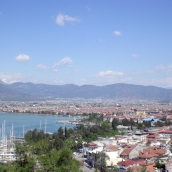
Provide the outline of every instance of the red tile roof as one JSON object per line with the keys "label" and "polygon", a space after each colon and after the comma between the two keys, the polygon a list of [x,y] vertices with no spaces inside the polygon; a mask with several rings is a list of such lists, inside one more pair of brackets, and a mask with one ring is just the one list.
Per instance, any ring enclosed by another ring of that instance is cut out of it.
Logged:
{"label": "red tile roof", "polygon": [[119,162],[116,164],[127,167],[134,164],[140,164],[140,163],[144,161],[142,160],[129,160],[131,159],[128,160]]}
{"label": "red tile roof", "polygon": [[135,145],[130,145],[132,146],[126,146],[122,152],[121,152],[120,156],[128,156],[130,153],[135,147]]}

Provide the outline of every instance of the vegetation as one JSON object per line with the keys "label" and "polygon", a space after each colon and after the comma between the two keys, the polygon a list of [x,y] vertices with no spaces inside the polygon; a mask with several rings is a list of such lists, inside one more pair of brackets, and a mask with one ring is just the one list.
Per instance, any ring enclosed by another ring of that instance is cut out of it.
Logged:
{"label": "vegetation", "polygon": [[[115,131],[116,130],[118,125],[128,126],[129,128],[129,129],[133,130],[133,126],[134,127],[138,129],[145,129],[151,127],[151,121],[143,121],[142,123],[138,123],[138,120],[136,123],[132,118],[128,119],[126,118],[121,121],[117,120],[119,119],[114,118],[112,122],[112,127]],[[172,123],[169,119],[168,121],[164,116],[161,120],[154,123],[152,124],[156,127],[168,126],[172,125]]]}
{"label": "vegetation", "polygon": [[[143,167],[137,172],[150,172],[145,168],[147,167]],[[133,172],[132,168],[128,168],[126,172]]]}
{"label": "vegetation", "polygon": [[106,168],[107,163],[106,165],[106,160],[109,160],[109,158],[104,152],[100,152],[96,154],[95,155],[95,166],[98,170],[99,168],[101,172],[106,172],[107,171]]}
{"label": "vegetation", "polygon": [[[95,122],[97,122],[97,125],[87,126],[82,125],[78,125],[73,129],[69,129],[60,127],[57,132],[51,135],[46,133],[42,130],[39,131],[36,129],[28,131],[25,135],[25,143],[16,143],[16,161],[5,165],[0,165],[0,171],[7,172],[26,172],[24,171],[31,172],[45,172],[43,171],[52,172],[57,172],[55,171],[62,172],[60,171],[66,172],[70,171],[71,172],[79,172],[81,164],[73,158],[72,150],[73,152],[83,147],[83,141],[89,142],[98,139],[99,136],[111,136],[119,133],[117,130],[113,130],[110,123],[107,121],[103,121],[101,116],[97,118],[95,115],[90,116],[93,121],[95,116]],[[105,159],[108,157],[98,154],[97,157],[97,163],[99,163],[101,170],[105,169]]]}
{"label": "vegetation", "polygon": [[[77,148],[78,144],[76,143],[72,140],[70,140],[70,130],[65,129],[65,133],[63,133],[63,129],[60,127],[57,132],[52,135],[45,133],[41,130],[42,131],[37,131],[39,130],[35,129],[32,131],[28,131],[25,136],[25,142],[23,143],[16,143],[16,161],[8,164],[6,165],[1,165],[0,167],[0,171],[7,172],[46,172],[44,171],[51,172],[69,172],[67,171],[74,172],[81,172],[80,168],[81,164],[73,158],[72,150],[70,149]],[[71,146],[69,148],[69,142]]]}
{"label": "vegetation", "polygon": [[[121,121],[115,118],[113,119],[112,123],[103,120],[103,115],[93,113],[87,118],[83,119],[83,123],[88,125],[79,124],[73,129],[69,129],[60,127],[56,133],[50,134],[46,133],[42,130],[38,131],[36,128],[32,131],[28,131],[25,135],[25,143],[16,143],[16,161],[4,165],[0,165],[0,171],[5,172],[41,172],[63,172],[81,172],[80,168],[81,164],[73,158],[72,152],[77,150],[83,147],[83,141],[88,142],[99,139],[97,137],[108,137],[120,134],[117,129],[117,126],[120,125],[128,126],[128,128],[133,129],[133,127],[140,129],[144,129],[151,126],[151,122],[146,122],[140,123],[136,122],[132,119],[124,119]],[[118,169],[114,167],[107,169],[106,166],[106,160],[109,158],[103,153],[99,153],[94,156],[96,168],[103,172],[105,171],[112,172],[118,172]],[[164,117],[163,122],[156,123],[155,125],[165,125],[171,124]],[[142,172],[146,169],[142,169],[141,168]],[[158,163],[157,167],[161,165]]]}
{"label": "vegetation", "polygon": [[156,167],[160,169],[164,168],[163,169],[165,168],[165,164],[163,163],[156,162]]}

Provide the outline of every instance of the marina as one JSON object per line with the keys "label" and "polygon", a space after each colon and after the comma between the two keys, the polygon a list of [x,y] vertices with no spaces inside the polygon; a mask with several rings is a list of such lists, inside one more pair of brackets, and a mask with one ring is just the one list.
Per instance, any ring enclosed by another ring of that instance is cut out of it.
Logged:
{"label": "marina", "polygon": [[57,124],[70,124],[74,125],[81,124],[81,118],[78,118],[76,119],[75,115],[73,120],[67,120],[57,121]]}
{"label": "marina", "polygon": [[[0,131],[0,163],[5,163],[10,161],[14,161],[16,157],[15,154],[15,146],[14,142],[16,141],[20,142],[23,141],[25,133],[30,130],[32,130],[36,128],[38,130],[44,130],[44,132],[48,133],[52,133],[57,132],[58,128],[60,127],[64,127],[64,123],[63,121],[65,121],[65,125],[67,128],[73,128],[73,126],[77,123],[73,123],[77,121],[78,120],[74,121],[73,117],[55,116],[46,116],[31,114],[27,114],[7,113],[2,113],[1,111],[0,116],[0,120],[1,124]],[[62,122],[57,123],[55,122],[57,121],[61,121]],[[68,122],[67,124],[66,122],[67,120]]]}
{"label": "marina", "polygon": [[83,118],[80,116],[62,116],[46,115],[28,114],[16,113],[0,112],[0,163],[5,163],[16,160],[15,147],[15,142],[22,142],[24,141],[24,137],[27,132],[27,131],[36,129],[38,130],[42,130],[46,133],[54,133],[58,131],[59,127],[73,128],[74,127],[78,124],[82,124],[81,119]]}
{"label": "marina", "polygon": [[1,163],[5,163],[10,161],[14,161],[15,159],[15,144],[14,146],[15,137],[13,135],[13,124],[11,129],[10,131],[10,135],[8,138],[5,131],[5,120],[2,124],[1,130],[0,131],[1,131],[0,140],[0,161]]}
{"label": "marina", "polygon": [[[10,136],[10,134],[12,126],[13,124],[13,135],[16,137],[23,137],[23,136],[27,131],[36,129],[39,130],[44,130],[44,132],[48,132],[53,133],[58,131],[59,127],[63,127],[63,123],[57,123],[57,121],[71,121],[75,118],[74,117],[62,116],[42,115],[29,114],[13,113],[6,113],[0,112],[0,126],[5,120],[5,132],[8,137]],[[75,125],[76,124],[66,123],[66,125],[64,125],[68,128],[73,128]]]}

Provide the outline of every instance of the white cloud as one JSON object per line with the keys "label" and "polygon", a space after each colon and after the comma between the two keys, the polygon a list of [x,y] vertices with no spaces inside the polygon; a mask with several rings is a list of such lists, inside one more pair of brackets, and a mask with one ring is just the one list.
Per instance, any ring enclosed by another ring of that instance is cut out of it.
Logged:
{"label": "white cloud", "polygon": [[25,62],[30,60],[30,57],[28,55],[24,54],[22,54],[18,55],[15,59],[16,61],[21,62]]}
{"label": "white cloud", "polygon": [[19,73],[10,74],[0,73],[0,80],[1,80],[6,83],[12,83],[16,82],[23,81],[23,79],[25,79],[29,77],[29,76],[24,75]]}
{"label": "white cloud", "polygon": [[135,71],[130,74],[134,74],[137,75],[150,74],[155,74],[159,75],[160,73],[163,74],[167,75],[172,73],[172,64],[170,65],[165,65],[161,64],[157,66],[156,66],[151,69],[150,69],[143,71]]}
{"label": "white cloud", "polygon": [[159,73],[157,72],[161,73],[159,72],[166,74],[170,74],[172,71],[172,64],[170,65],[165,65],[161,64],[161,65],[156,66],[153,68],[152,69],[141,72],[136,72],[136,74],[143,74],[150,73],[148,74],[153,73]]}
{"label": "white cloud", "polygon": [[56,24],[61,25],[59,26],[63,26],[65,23],[66,22],[70,22],[74,23],[75,22],[79,22],[80,21],[77,17],[73,17],[66,15],[64,15],[60,13],[61,14],[57,15],[56,20]]}
{"label": "white cloud", "polygon": [[67,84],[65,81],[56,79],[54,80],[53,80],[52,84],[58,85],[62,85]]}
{"label": "white cloud", "polygon": [[138,58],[139,56],[136,54],[132,54],[133,59],[134,58]]}
{"label": "white cloud", "polygon": [[170,74],[172,71],[172,65],[168,65],[166,66],[161,64],[161,65],[156,66],[154,69],[151,70],[154,72],[162,72],[166,74]]}
{"label": "white cloud", "polygon": [[64,66],[71,67],[73,64],[73,62],[71,58],[70,57],[66,57],[62,59],[60,60],[62,61],[55,63],[52,67],[52,69],[57,72],[58,71],[58,67],[62,66],[66,67]]}
{"label": "white cloud", "polygon": [[157,78],[155,77],[149,80],[147,80],[147,85],[154,85],[160,87],[169,88],[167,87],[172,87],[172,77],[162,78]]}
{"label": "white cloud", "polygon": [[116,36],[121,36],[122,34],[122,32],[120,31],[114,31],[113,35],[114,34]]}
{"label": "white cloud", "polygon": [[124,74],[121,72],[116,72],[112,71],[108,70],[110,71],[101,72],[96,75],[98,77],[106,77],[117,76],[121,76]]}
{"label": "white cloud", "polygon": [[49,67],[42,64],[38,64],[36,67],[36,69],[46,71],[50,68]]}
{"label": "white cloud", "polygon": [[102,71],[98,73],[98,74],[91,78],[87,81],[87,84],[102,85],[112,84],[119,83],[130,83],[132,79],[130,76],[126,75],[126,73],[113,71],[109,70],[107,71]]}

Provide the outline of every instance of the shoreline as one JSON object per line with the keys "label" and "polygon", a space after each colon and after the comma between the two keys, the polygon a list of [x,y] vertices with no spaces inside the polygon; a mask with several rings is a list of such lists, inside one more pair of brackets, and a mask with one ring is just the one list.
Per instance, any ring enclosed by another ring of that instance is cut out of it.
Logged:
{"label": "shoreline", "polygon": [[30,113],[24,112],[18,112],[4,111],[0,111],[0,113],[4,113],[15,114],[25,114],[23,115],[27,114],[25,115],[31,115],[44,116],[60,117],[80,117],[83,115],[65,115],[51,114],[46,114],[42,113],[41,115],[41,113],[37,113],[31,112]]}

